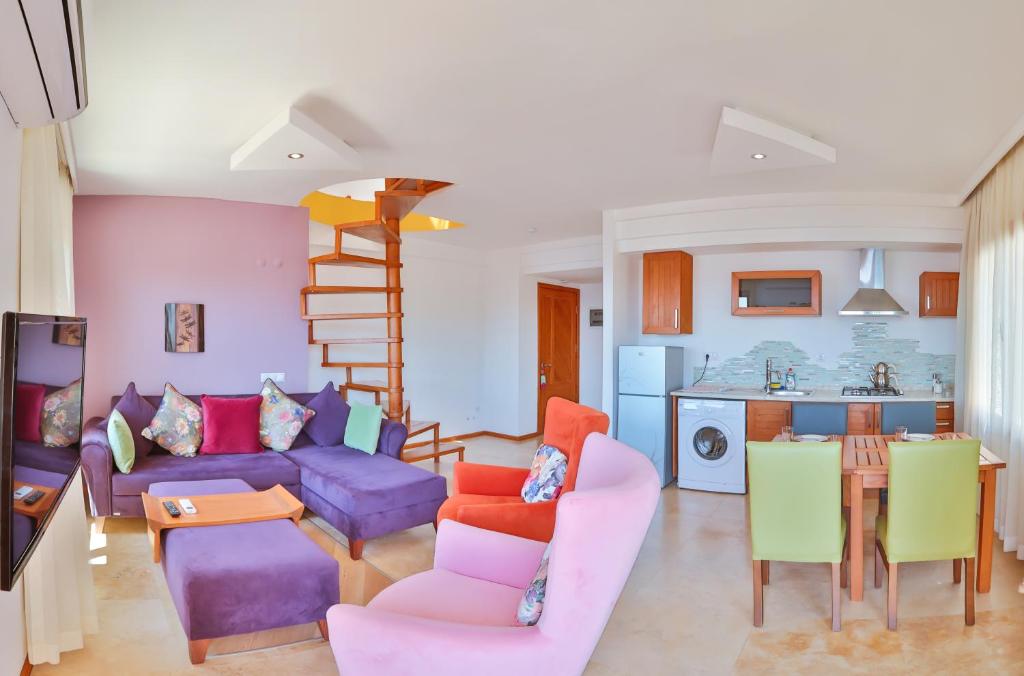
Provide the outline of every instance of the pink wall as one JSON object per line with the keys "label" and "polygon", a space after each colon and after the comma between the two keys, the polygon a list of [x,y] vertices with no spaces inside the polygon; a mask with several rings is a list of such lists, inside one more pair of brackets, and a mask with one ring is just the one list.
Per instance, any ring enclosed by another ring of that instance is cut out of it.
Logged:
{"label": "pink wall", "polygon": [[[74,199],[74,253],[77,314],[88,319],[85,415],[106,415],[111,394],[120,394],[129,381],[134,380],[142,394],[159,394],[168,380],[184,393],[234,394],[258,392],[260,372],[286,372],[285,391],[307,390],[308,352],[305,323],[299,319],[299,290],[307,284],[308,212],[303,208],[192,198],[130,196],[81,196]],[[164,304],[168,302],[205,303],[205,353],[194,354],[164,353]]]}

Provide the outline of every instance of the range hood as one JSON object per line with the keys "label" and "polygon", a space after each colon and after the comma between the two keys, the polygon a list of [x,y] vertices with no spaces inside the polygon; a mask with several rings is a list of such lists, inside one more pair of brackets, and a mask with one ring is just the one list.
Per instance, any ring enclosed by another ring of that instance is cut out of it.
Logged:
{"label": "range hood", "polygon": [[861,249],[859,276],[860,287],[847,304],[839,311],[839,315],[852,316],[888,316],[907,315],[908,313],[884,288],[885,275],[884,271],[885,251],[879,248]]}

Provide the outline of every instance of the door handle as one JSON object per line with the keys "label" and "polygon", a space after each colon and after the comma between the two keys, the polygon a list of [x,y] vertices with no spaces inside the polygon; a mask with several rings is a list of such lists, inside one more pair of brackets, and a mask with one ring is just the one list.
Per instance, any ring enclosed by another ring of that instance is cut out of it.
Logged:
{"label": "door handle", "polygon": [[679,327],[679,308],[674,309],[674,317],[673,328],[678,329]]}
{"label": "door handle", "polygon": [[930,311],[931,307],[931,299],[930,295],[926,295],[926,311]]}

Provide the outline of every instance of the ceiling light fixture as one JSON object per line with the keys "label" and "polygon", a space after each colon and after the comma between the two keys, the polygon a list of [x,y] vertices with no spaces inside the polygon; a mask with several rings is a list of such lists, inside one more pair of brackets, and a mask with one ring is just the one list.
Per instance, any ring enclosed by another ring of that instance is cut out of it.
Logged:
{"label": "ceiling light fixture", "polygon": [[755,153],[751,155],[751,158],[757,160],[762,160],[767,158],[766,154],[762,153]]}
{"label": "ceiling light fixture", "polygon": [[303,153],[292,152],[294,153],[290,153],[286,156],[290,159],[301,159],[305,156],[304,155]]}

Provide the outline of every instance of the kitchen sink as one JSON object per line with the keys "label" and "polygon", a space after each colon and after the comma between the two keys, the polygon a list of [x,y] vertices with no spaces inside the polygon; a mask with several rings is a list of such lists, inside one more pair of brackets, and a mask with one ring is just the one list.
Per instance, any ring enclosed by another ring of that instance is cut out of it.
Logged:
{"label": "kitchen sink", "polygon": [[768,392],[769,396],[782,397],[800,397],[812,395],[813,390],[772,390]]}

